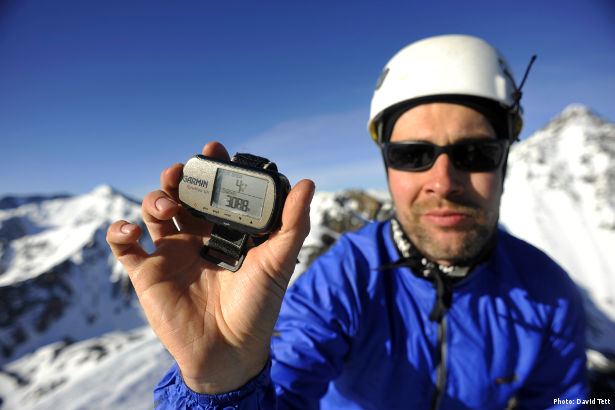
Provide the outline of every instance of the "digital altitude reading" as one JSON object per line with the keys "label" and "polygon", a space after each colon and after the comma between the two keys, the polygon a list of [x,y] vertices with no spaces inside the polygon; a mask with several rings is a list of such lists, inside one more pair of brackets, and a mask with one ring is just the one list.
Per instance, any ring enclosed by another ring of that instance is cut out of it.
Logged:
{"label": "digital altitude reading", "polygon": [[214,191],[212,197],[212,206],[232,212],[244,214],[254,218],[260,218],[262,215],[263,207],[268,184],[268,180],[241,173],[225,169],[218,169],[214,185]]}

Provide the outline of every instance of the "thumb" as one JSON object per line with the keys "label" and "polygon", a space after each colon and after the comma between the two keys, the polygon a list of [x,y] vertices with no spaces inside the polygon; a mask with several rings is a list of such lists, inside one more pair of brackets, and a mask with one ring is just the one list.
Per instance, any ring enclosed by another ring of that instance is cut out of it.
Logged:
{"label": "thumb", "polygon": [[297,257],[302,245],[310,230],[310,217],[309,219],[310,205],[316,188],[312,180],[301,180],[290,192],[286,200],[283,211],[280,229],[272,234],[269,240],[264,244],[268,254],[266,258],[260,259],[266,272],[283,274],[288,281],[295,268]]}

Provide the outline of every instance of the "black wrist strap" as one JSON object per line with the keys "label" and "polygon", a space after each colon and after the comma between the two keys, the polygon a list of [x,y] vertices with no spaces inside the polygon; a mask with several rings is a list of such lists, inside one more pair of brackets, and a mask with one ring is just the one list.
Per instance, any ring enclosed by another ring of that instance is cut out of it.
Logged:
{"label": "black wrist strap", "polygon": [[234,157],[230,161],[245,165],[250,166],[254,168],[261,168],[270,170],[277,171],[277,167],[276,164],[263,157],[258,156],[246,153],[236,153]]}
{"label": "black wrist strap", "polygon": [[[214,225],[208,243],[204,245],[201,251],[201,256],[205,259],[223,268],[234,272],[238,270],[241,266],[245,257],[247,242],[248,244],[249,235],[228,228],[222,225]],[[262,168],[277,171],[276,165],[268,159],[250,154],[238,153],[230,161],[256,168]]]}

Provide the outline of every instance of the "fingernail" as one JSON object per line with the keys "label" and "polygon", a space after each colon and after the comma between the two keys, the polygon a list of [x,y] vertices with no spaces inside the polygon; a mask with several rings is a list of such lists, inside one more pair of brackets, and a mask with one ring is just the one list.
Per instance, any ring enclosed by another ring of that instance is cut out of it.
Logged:
{"label": "fingernail", "polygon": [[130,223],[126,223],[120,227],[120,231],[125,234],[128,234],[132,232],[136,227],[136,226]]}
{"label": "fingernail", "polygon": [[175,202],[172,201],[165,197],[162,197],[157,200],[156,199],[155,205],[158,211],[163,211],[176,206]]}

